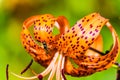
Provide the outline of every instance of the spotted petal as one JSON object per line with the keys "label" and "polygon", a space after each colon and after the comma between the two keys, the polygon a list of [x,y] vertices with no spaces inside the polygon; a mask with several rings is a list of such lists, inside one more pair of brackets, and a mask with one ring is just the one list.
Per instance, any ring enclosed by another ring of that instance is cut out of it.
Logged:
{"label": "spotted petal", "polygon": [[[23,25],[23,29],[21,33],[21,39],[24,46],[24,47],[28,52],[35,60],[36,61],[41,64],[45,66],[47,66],[51,60],[53,56],[53,53],[54,55],[55,51],[51,50],[51,54],[46,54],[46,53],[43,47],[37,44],[36,42],[31,35],[28,28],[32,26],[36,20],[37,20],[42,16],[33,16],[31,17],[26,20],[25,21]],[[46,63],[43,63],[44,62]]]}
{"label": "spotted petal", "polygon": [[[107,21],[106,25],[110,30],[112,34],[114,43],[113,42],[112,50],[111,48],[110,52],[103,56],[97,56],[93,55],[95,56],[91,55],[93,56],[89,55],[90,56],[85,55],[84,54],[83,59],[74,59],[75,63],[79,65],[78,66],[77,68],[73,67],[72,63],[68,60],[66,61],[66,67],[67,65],[68,67],[69,65],[69,69],[67,69],[67,67],[66,68],[66,72],[67,74],[71,74],[73,76],[86,76],[94,73],[97,72],[108,69],[109,68],[113,65],[111,64],[114,64],[118,56],[119,44],[118,36],[117,35],[114,29],[110,23],[108,22]],[[88,52],[87,54],[89,54]]]}
{"label": "spotted petal", "polygon": [[95,40],[98,36],[100,32],[100,31],[105,23],[107,22],[107,19],[106,19],[102,17],[97,13],[92,13],[94,14],[91,14],[87,16],[86,16],[77,22],[78,23],[74,25],[71,29],[67,31],[62,35],[60,37],[58,41],[57,40],[58,44],[57,43],[58,50],[62,51],[66,55],[73,58],[76,58],[76,56],[79,56],[85,52]]}

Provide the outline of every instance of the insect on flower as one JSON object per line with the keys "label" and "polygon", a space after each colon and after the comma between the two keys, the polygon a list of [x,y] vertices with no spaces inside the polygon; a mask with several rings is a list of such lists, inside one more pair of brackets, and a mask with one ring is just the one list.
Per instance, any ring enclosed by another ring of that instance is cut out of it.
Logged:
{"label": "insect on flower", "polygon": [[[103,17],[98,13],[93,13],[91,14],[86,16],[81,19],[80,19],[71,29],[67,20],[64,16],[61,16],[57,17],[57,18],[50,14],[39,15],[37,16],[33,16],[24,21],[23,26],[23,28],[21,34],[21,39],[24,46],[24,47],[28,52],[34,59],[37,62],[46,68],[44,71],[32,77],[23,77],[13,73],[12,74],[20,78],[32,80],[37,78],[41,80],[49,73],[50,73],[48,80],[52,80],[55,74],[56,74],[56,80],[66,80],[64,73],[65,74],[66,74],[77,77],[83,76],[87,76],[93,74],[93,73],[105,70],[112,66],[115,62],[118,56],[119,44],[118,37],[114,29],[108,20]],[[101,55],[100,52],[101,52],[103,47],[102,43],[103,43],[101,34],[100,33],[101,30],[104,25],[106,25],[110,31],[112,35],[113,39],[113,44],[111,49],[110,50],[107,54]],[[32,26],[34,26],[34,38],[32,37],[28,28]],[[59,34],[53,34],[53,30],[55,27],[60,31]],[[71,61],[72,59],[75,64],[78,64],[76,68]],[[37,44],[38,42],[42,44],[41,45]]]}

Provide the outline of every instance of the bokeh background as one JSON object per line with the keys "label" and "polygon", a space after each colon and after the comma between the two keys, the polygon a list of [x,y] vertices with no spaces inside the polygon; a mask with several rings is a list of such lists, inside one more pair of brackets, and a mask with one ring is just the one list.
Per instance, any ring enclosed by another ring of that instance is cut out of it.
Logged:
{"label": "bokeh background", "polygon": [[[103,16],[109,19],[109,20],[112,24],[116,30],[120,38],[120,0],[0,0],[0,80],[6,80],[5,72],[6,66],[6,64],[9,64],[9,72],[14,72],[18,74],[20,74],[21,70],[25,68],[26,65],[30,62],[31,58],[27,53],[23,47],[20,40],[20,33],[22,28],[22,24],[25,19],[31,16],[36,15],[44,14],[49,13],[54,15],[55,16],[63,15],[67,18],[70,23],[71,26],[73,26],[76,22],[78,20],[86,15],[87,15],[94,12],[98,12]],[[67,76],[67,80],[115,80],[116,76],[116,69],[114,68],[110,68],[110,69],[100,72],[99,72],[87,77],[75,77]],[[106,29],[108,28],[103,28],[102,32],[100,33],[103,35],[104,41],[104,51],[108,49],[109,51],[109,49],[112,44],[112,40],[109,30]],[[35,62],[34,62],[32,66],[30,67],[37,73],[42,72],[44,69],[45,68],[41,66]],[[9,80],[21,80],[10,74],[9,76]],[[24,75],[25,76],[31,76],[33,75],[29,69]],[[43,79],[46,80],[47,80],[48,75]],[[119,57],[118,60],[120,63]]]}

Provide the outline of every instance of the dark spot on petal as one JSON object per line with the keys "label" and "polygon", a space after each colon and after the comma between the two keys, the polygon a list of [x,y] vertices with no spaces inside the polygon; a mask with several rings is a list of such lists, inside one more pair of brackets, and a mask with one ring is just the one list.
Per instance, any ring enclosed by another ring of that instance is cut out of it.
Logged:
{"label": "dark spot on petal", "polygon": [[42,20],[45,22],[47,22],[47,20]]}
{"label": "dark spot on petal", "polygon": [[81,36],[82,39],[84,36]]}
{"label": "dark spot on petal", "polygon": [[81,31],[85,30],[83,29],[85,28],[81,28]]}
{"label": "dark spot on petal", "polygon": [[88,46],[92,45],[90,44],[89,42]]}
{"label": "dark spot on petal", "polygon": [[96,34],[94,33],[91,35],[94,36]]}
{"label": "dark spot on petal", "polygon": [[86,32],[84,31],[81,33],[84,34]]}
{"label": "dark spot on petal", "polygon": [[77,36],[77,34],[74,35]]}
{"label": "dark spot on petal", "polygon": [[72,35],[72,39],[74,36],[75,35]]}
{"label": "dark spot on petal", "polygon": [[70,36],[67,38],[70,39]]}
{"label": "dark spot on petal", "polygon": [[94,27],[92,26],[94,25],[90,24],[90,28]]}
{"label": "dark spot on petal", "polygon": [[85,39],[89,38],[87,37],[86,35]]}
{"label": "dark spot on petal", "polygon": [[69,32],[69,30],[66,31]]}
{"label": "dark spot on petal", "polygon": [[94,39],[95,38],[92,38],[92,42]]}
{"label": "dark spot on petal", "polygon": [[80,41],[77,41],[77,45],[79,42]]}
{"label": "dark spot on petal", "polygon": [[79,40],[81,38],[79,37],[76,39]]}
{"label": "dark spot on petal", "polygon": [[89,19],[86,21],[89,22]]}
{"label": "dark spot on petal", "polygon": [[94,15],[93,13],[92,17],[96,16]]}
{"label": "dark spot on petal", "polygon": [[25,28],[26,27],[23,27],[23,31]]}
{"label": "dark spot on petal", "polygon": [[89,34],[92,34],[92,31],[90,31]]}
{"label": "dark spot on petal", "polygon": [[24,48],[27,49],[27,46],[25,44]]}
{"label": "dark spot on petal", "polygon": [[36,47],[36,45],[33,46]]}
{"label": "dark spot on petal", "polygon": [[40,37],[37,38],[40,39]]}
{"label": "dark spot on petal", "polygon": [[75,33],[75,31],[72,32]]}
{"label": "dark spot on petal", "polygon": [[33,23],[35,24],[35,20]]}
{"label": "dark spot on petal", "polygon": [[76,46],[79,47],[79,44]]}
{"label": "dark spot on petal", "polygon": [[38,24],[41,25],[41,23]]}
{"label": "dark spot on petal", "polygon": [[73,30],[76,28],[72,27],[72,31]]}
{"label": "dark spot on petal", "polygon": [[85,43],[88,43],[88,41],[85,41]]}
{"label": "dark spot on petal", "polygon": [[99,30],[95,29],[96,32],[99,32],[97,31]]}
{"label": "dark spot on petal", "polygon": [[82,24],[77,25],[80,27],[81,25]]}
{"label": "dark spot on petal", "polygon": [[84,22],[84,19],[81,21]]}
{"label": "dark spot on petal", "polygon": [[81,48],[84,49],[85,48],[82,44]]}

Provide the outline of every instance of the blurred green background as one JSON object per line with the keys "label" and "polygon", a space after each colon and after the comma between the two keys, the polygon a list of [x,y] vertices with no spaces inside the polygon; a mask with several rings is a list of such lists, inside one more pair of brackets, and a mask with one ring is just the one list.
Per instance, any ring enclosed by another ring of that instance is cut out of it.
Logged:
{"label": "blurred green background", "polygon": [[[103,16],[109,19],[109,20],[112,24],[116,30],[119,36],[120,36],[120,0],[0,0],[0,80],[6,80],[5,73],[6,64],[9,64],[9,71],[16,72],[14,73],[20,74],[21,70],[25,68],[26,65],[30,62],[31,58],[27,53],[23,47],[20,40],[20,33],[22,28],[22,24],[25,19],[31,16],[36,15],[49,13],[54,15],[55,16],[63,15],[67,18],[70,23],[71,26],[73,26],[76,22],[78,20],[86,15],[87,15],[94,12],[98,12]],[[87,77],[75,77],[67,76],[67,80],[115,80],[116,76],[116,69],[114,68],[110,68],[110,69],[100,72],[99,72]],[[103,34],[104,42],[104,52],[107,48],[108,50],[112,44],[112,38],[108,36],[111,36],[107,28],[103,28],[101,34]],[[38,73],[43,71],[44,69],[43,67],[38,64],[34,62],[32,66],[32,69],[36,72]],[[9,76],[9,80],[21,80],[10,74]],[[23,75],[26,76],[32,76],[33,74],[29,70]],[[47,76],[43,79],[46,80],[47,80]],[[118,61],[120,62],[119,58]]]}

